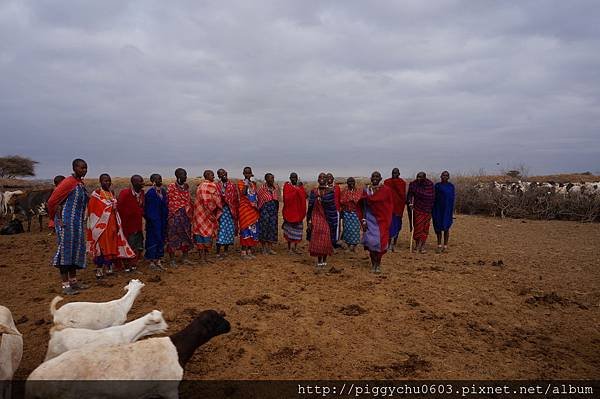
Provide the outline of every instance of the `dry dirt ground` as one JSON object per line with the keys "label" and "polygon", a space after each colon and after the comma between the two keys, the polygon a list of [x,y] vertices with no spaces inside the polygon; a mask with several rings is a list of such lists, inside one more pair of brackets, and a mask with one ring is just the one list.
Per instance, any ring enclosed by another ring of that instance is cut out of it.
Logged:
{"label": "dry dirt ground", "polygon": [[[450,253],[435,255],[431,236],[428,254],[411,256],[407,248],[407,231],[401,232],[401,250],[384,256],[382,275],[370,274],[366,253],[340,253],[330,258],[331,271],[315,274],[311,257],[286,254],[281,243],[276,256],[261,256],[245,264],[236,257],[210,265],[186,266],[160,274],[148,272],[144,265],[139,278],[146,283],[129,316],[133,319],[155,308],[164,311],[172,333],[184,327],[198,311],[211,308],[224,310],[233,327],[230,333],[216,338],[198,350],[186,368],[186,379],[469,379],[600,378],[600,225],[563,222],[507,220],[459,215],[453,227]],[[58,272],[48,264],[55,247],[53,236],[39,232],[0,237],[0,303],[10,308],[24,338],[24,356],[16,378],[24,378],[44,359],[50,326],[49,301],[59,293]],[[81,275],[93,288],[67,300],[102,301],[120,297],[131,275],[119,274],[98,286],[89,268]]]}

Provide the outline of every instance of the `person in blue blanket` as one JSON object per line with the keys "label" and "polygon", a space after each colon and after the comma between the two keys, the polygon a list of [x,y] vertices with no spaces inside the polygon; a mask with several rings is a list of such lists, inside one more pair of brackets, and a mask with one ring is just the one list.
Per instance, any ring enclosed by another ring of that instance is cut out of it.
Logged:
{"label": "person in blue blanket", "polygon": [[162,185],[162,177],[158,174],[154,174],[149,178],[153,185],[145,194],[144,209],[144,214],[146,221],[146,229],[145,258],[150,261],[150,269],[160,271],[164,269],[161,263],[161,259],[164,255],[164,250],[166,238],[168,213],[167,198],[167,193],[165,189]]}
{"label": "person in blue blanket", "polygon": [[[455,200],[455,189],[453,184],[449,182],[450,176],[448,170],[441,173],[441,182],[436,183],[434,188],[435,192],[435,197],[432,213],[433,224],[437,239],[437,254],[448,250],[449,231],[453,221],[453,212]],[[443,248],[442,245],[442,234],[443,236]]]}

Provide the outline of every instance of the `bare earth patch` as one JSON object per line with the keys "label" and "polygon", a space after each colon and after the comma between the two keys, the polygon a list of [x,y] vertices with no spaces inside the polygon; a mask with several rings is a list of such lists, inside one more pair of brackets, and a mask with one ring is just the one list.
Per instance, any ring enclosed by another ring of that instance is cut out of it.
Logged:
{"label": "bare earth patch", "polygon": [[[368,258],[361,250],[354,254],[341,251],[328,260],[329,272],[314,274],[314,260],[308,256],[288,256],[281,239],[276,256],[260,256],[246,263],[233,255],[224,261],[210,265],[183,266],[163,273],[151,272],[142,264],[142,275],[119,273],[102,284],[97,284],[89,267],[81,276],[93,287],[64,301],[104,301],[120,297],[128,280],[136,277],[147,283],[129,315],[129,321],[154,309],[162,310],[169,323],[169,333],[180,330],[202,309],[224,310],[233,327],[230,333],[216,338],[196,352],[186,369],[186,379],[315,379],[319,378],[514,379],[600,378],[600,225],[562,222],[506,220],[459,215],[455,221],[448,253],[435,254],[435,236],[431,233],[427,255],[409,254],[407,232],[403,229],[397,252],[384,255],[381,276],[371,274]],[[0,303],[10,308],[24,338],[24,357],[16,376],[23,379],[44,359],[51,323],[48,309],[51,299],[60,292],[57,271],[49,265],[55,246],[55,238],[38,232],[12,236],[0,236]],[[190,259],[199,260],[195,252]],[[306,252],[306,241],[300,247]]]}

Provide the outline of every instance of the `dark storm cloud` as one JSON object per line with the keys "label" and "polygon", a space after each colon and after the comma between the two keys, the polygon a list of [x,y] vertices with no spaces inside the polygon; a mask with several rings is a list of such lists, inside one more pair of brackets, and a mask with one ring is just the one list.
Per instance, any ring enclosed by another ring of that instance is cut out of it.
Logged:
{"label": "dark storm cloud", "polygon": [[205,168],[227,167],[235,177],[246,164],[254,165],[257,176],[269,170],[283,177],[292,169],[311,176],[321,170],[332,170],[339,175],[368,175],[372,169],[388,170],[398,165],[405,175],[421,169],[476,171],[482,167],[490,172],[523,163],[536,172],[600,170],[599,106],[600,68],[600,3],[593,1],[520,1],[516,2],[408,1],[289,1],[256,2],[138,1],[125,2],[7,1],[0,3],[0,126],[3,153],[24,154],[40,161],[39,174],[45,177],[65,172],[72,158],[81,156],[89,160],[92,177],[105,170],[117,176],[158,171],[170,176],[174,167],[185,166],[196,176]]}

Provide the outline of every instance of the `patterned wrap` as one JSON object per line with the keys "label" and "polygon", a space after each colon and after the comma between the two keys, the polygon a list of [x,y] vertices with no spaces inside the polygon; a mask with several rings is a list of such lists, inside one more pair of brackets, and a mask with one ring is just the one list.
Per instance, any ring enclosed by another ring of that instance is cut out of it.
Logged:
{"label": "patterned wrap", "polygon": [[[67,195],[59,215],[55,213],[54,226],[56,232],[58,245],[57,250],[53,258],[52,264],[57,267],[64,266],[74,266],[81,269],[86,268],[86,257],[85,212],[89,197],[87,193],[83,182],[80,180]],[[56,207],[60,201],[56,201]],[[62,219],[62,225],[58,222]]]}
{"label": "patterned wrap", "polygon": [[[98,189],[93,192],[88,204],[88,214],[87,247],[88,252],[94,257],[113,258],[132,258],[136,255],[129,245],[123,233],[120,216],[117,210],[117,200],[111,192]],[[111,237],[102,237],[108,233]]]}

